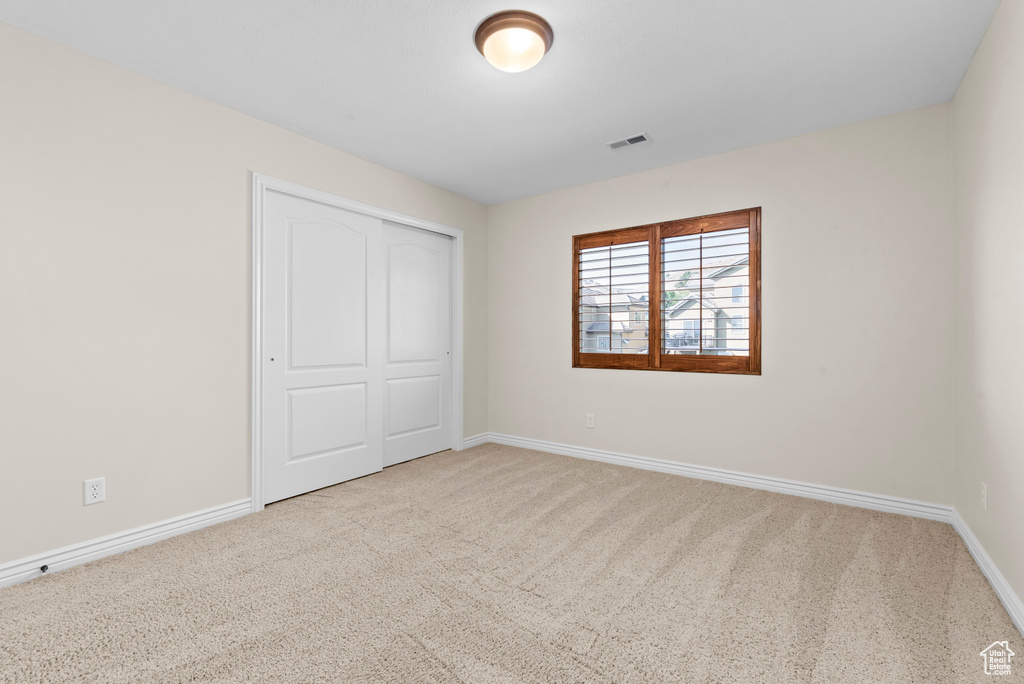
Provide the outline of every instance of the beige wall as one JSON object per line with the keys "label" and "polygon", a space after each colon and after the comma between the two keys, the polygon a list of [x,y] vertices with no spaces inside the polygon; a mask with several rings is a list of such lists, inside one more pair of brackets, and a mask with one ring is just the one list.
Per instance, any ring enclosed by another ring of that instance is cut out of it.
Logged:
{"label": "beige wall", "polygon": [[[5,241],[0,253],[0,383],[0,478],[5,483],[0,501],[0,563],[249,496],[250,171],[256,171],[465,230],[466,240],[466,433],[486,430],[486,208],[476,203],[0,23],[0,226]],[[82,507],[82,479],[105,475],[108,501],[98,506]]]}
{"label": "beige wall", "polygon": [[[955,503],[959,511],[1019,597],[1024,597],[1024,549],[1019,528],[1024,521],[1024,288],[1024,1],[1003,0],[953,100],[957,270],[955,344]],[[980,499],[981,481],[988,485],[988,511],[982,510]]]}
{"label": "beige wall", "polygon": [[[490,207],[489,213],[490,281],[490,430],[501,433],[948,504],[952,502],[950,327],[953,264],[950,189],[950,106],[938,106]],[[763,375],[759,377],[571,368],[571,235],[738,209],[763,206]],[[585,413],[596,413],[596,429],[585,428]]]}

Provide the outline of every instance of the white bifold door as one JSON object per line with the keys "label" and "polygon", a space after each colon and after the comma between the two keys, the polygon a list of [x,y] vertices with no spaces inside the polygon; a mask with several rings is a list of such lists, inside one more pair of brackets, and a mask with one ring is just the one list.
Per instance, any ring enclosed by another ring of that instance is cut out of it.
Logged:
{"label": "white bifold door", "polygon": [[285,193],[266,192],[263,217],[262,338],[263,500],[268,503],[378,471],[383,467],[451,447],[451,313],[450,238]]}

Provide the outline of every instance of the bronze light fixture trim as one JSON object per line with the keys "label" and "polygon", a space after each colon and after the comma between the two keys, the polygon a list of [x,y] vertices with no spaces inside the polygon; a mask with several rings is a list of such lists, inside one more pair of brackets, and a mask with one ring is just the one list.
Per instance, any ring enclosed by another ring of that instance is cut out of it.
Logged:
{"label": "bronze light fixture trim", "polygon": [[508,72],[520,72],[531,68],[539,62],[550,48],[553,42],[553,32],[548,22],[537,14],[521,10],[507,10],[492,15],[484,20],[476,29],[475,42],[478,49],[490,64],[501,70]]}

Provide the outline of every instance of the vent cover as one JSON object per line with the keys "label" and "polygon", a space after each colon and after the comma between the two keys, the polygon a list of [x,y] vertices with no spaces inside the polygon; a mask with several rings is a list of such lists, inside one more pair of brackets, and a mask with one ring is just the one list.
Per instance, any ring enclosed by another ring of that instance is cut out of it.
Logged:
{"label": "vent cover", "polygon": [[628,146],[639,144],[648,140],[646,133],[640,133],[629,137],[606,143],[610,149],[619,149]]}

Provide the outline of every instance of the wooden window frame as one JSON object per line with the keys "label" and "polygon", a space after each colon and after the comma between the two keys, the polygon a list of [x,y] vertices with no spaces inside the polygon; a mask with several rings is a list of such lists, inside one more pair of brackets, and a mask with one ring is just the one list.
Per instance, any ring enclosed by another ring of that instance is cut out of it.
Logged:
{"label": "wooden window frame", "polygon": [[[587,368],[719,373],[761,375],[761,207],[573,236],[572,265],[573,288],[572,305],[572,362],[574,368]],[[707,354],[663,354],[661,298],[661,239],[680,236],[711,233],[742,227],[749,228],[749,356],[722,356]],[[647,319],[649,323],[647,354],[581,353],[580,348],[579,316],[580,306],[580,285],[579,270],[581,250],[648,241],[649,277]]]}

